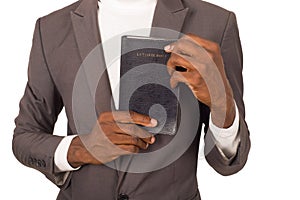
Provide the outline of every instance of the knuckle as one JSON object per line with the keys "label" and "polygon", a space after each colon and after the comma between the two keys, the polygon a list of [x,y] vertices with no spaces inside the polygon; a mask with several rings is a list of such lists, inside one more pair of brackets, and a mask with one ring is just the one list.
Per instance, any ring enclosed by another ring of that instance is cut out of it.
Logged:
{"label": "knuckle", "polygon": [[167,64],[168,69],[171,68],[173,61],[173,59],[172,54],[168,60],[166,66]]}
{"label": "knuckle", "polygon": [[191,33],[188,33],[184,36],[191,37],[195,37],[195,34]]}
{"label": "knuckle", "polygon": [[125,110],[121,111],[114,111],[113,114],[115,116],[122,117],[123,118],[127,116],[128,115],[128,111],[123,111]]}
{"label": "knuckle", "polygon": [[185,34],[183,38],[187,40],[193,41],[198,38],[195,34],[190,33],[186,33],[188,34]]}
{"label": "knuckle", "polygon": [[146,123],[150,123],[151,119],[150,117],[146,115],[142,115],[142,121]]}
{"label": "knuckle", "polygon": [[114,124],[117,125],[115,127],[115,131],[121,133],[127,133],[128,132],[127,127],[128,126],[118,123]]}
{"label": "knuckle", "polygon": [[111,129],[104,129],[103,132],[106,137],[111,140],[115,140],[116,137],[115,136],[114,130],[113,132]]}
{"label": "knuckle", "polygon": [[147,138],[151,137],[151,134],[148,132],[142,129],[140,129],[141,131],[140,132],[141,138]]}
{"label": "knuckle", "polygon": [[212,42],[211,43],[211,47],[214,52],[218,52],[220,49],[220,47],[218,43]]}
{"label": "knuckle", "polygon": [[144,138],[148,136],[144,133],[146,132],[144,129],[137,127],[135,133],[139,138]]}
{"label": "knuckle", "polygon": [[136,118],[136,114],[138,114],[133,111],[129,111],[129,115],[131,116],[128,116],[132,118],[132,119]]}
{"label": "knuckle", "polygon": [[120,132],[123,133],[130,135],[131,135],[130,132],[131,134],[131,129],[130,125],[124,125],[123,127],[123,124],[120,128]]}
{"label": "knuckle", "polygon": [[107,118],[108,120],[108,118],[111,114],[111,112],[104,112],[100,114],[99,119],[100,123],[101,121],[105,121]]}
{"label": "knuckle", "polygon": [[135,144],[134,145],[138,144],[138,138],[134,137],[131,137],[131,144]]}
{"label": "knuckle", "polygon": [[133,145],[132,145],[128,147],[128,151],[134,153],[138,153],[139,149],[139,148]]}
{"label": "knuckle", "polygon": [[184,46],[184,40],[186,39],[183,38],[179,40],[175,43],[175,49],[174,47],[175,51],[175,52],[179,52],[182,51],[182,50]]}
{"label": "knuckle", "polygon": [[137,132],[137,127],[135,125],[131,125],[127,128],[129,129],[129,133],[127,134],[133,135],[133,133]]}
{"label": "knuckle", "polygon": [[110,124],[109,124],[105,122],[99,122],[99,131],[101,131],[105,133],[109,132],[107,131],[110,130]]}
{"label": "knuckle", "polygon": [[138,153],[139,152],[139,148],[135,146],[133,148],[133,152],[136,153]]}
{"label": "knuckle", "polygon": [[129,111],[129,114],[132,116],[136,115],[135,114],[135,112],[133,111]]}
{"label": "knuckle", "polygon": [[167,63],[167,66],[170,68],[174,67],[176,64],[178,57],[177,52],[175,52],[171,54],[169,59]]}

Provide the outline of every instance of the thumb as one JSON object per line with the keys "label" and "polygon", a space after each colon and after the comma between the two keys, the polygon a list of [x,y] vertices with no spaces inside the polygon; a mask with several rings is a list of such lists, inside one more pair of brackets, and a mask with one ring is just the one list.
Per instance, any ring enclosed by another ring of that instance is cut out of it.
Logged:
{"label": "thumb", "polygon": [[175,78],[173,74],[170,79],[170,85],[173,90],[178,84],[178,79],[177,81],[176,76]]}
{"label": "thumb", "polygon": [[174,89],[178,84],[180,82],[186,83],[187,82],[183,75],[179,72],[177,71],[175,71],[172,75],[170,79],[170,84],[171,88],[172,88]]}

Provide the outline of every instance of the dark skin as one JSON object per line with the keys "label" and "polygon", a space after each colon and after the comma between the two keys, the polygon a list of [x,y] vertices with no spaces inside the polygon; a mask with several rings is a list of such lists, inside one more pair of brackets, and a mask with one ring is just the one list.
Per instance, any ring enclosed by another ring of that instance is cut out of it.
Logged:
{"label": "dark skin", "polygon": [[[191,90],[196,98],[201,102],[207,105],[211,109],[212,120],[215,125],[221,128],[227,128],[231,126],[235,117],[235,108],[232,89],[226,76],[220,48],[218,44],[200,37],[193,34],[187,34],[176,42],[165,47],[165,51],[171,53],[171,56],[167,63],[168,71],[171,77],[170,80],[171,87],[176,87],[179,81],[185,83]],[[178,66],[179,66],[185,70],[177,71]]]}
{"label": "dark skin", "polygon": [[147,149],[147,147],[155,142],[155,138],[149,133],[136,125],[141,125],[147,127],[154,127],[157,125],[157,121],[149,117],[135,112],[116,111],[114,112],[106,112],[101,114],[96,125],[91,133],[78,136],[73,139],[69,148],[67,158],[72,167],[76,167],[87,164],[93,164],[97,165],[109,162],[123,155],[138,153],[140,149]]}
{"label": "dark skin", "polygon": [[[191,90],[196,98],[210,108],[213,123],[220,128],[227,128],[231,126],[235,117],[235,108],[232,90],[225,73],[223,60],[219,45],[211,41],[209,41],[192,34],[188,34],[173,43],[165,47],[165,51],[171,54],[167,64],[168,70],[171,77],[170,82],[171,87],[176,87],[179,82],[185,83]],[[95,164],[97,165],[109,162],[123,155],[133,154],[138,153],[140,149],[146,149],[155,142],[155,137],[146,131],[135,125],[140,125],[150,127],[154,127],[158,124],[156,120],[144,115],[133,112],[115,111],[101,114],[95,127],[91,133],[78,136],[73,139],[68,151],[67,159],[71,166],[78,167],[87,164]]]}

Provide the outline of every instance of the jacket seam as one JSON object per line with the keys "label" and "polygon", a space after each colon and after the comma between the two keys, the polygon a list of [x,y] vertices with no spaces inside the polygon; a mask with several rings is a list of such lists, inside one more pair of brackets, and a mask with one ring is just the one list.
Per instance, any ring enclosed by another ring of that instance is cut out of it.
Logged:
{"label": "jacket seam", "polygon": [[226,25],[222,34],[220,46],[222,47],[225,35],[228,29],[230,21],[231,15],[234,13],[230,12],[229,13],[227,19]]}
{"label": "jacket seam", "polygon": [[62,100],[61,94],[60,93],[54,80],[49,68],[49,64],[48,64],[45,52],[45,48],[44,47],[42,35],[41,30],[41,18],[39,18],[38,21],[39,29],[38,27],[40,41],[42,53],[45,63],[49,76],[56,91],[58,92],[59,96],[61,99]]}

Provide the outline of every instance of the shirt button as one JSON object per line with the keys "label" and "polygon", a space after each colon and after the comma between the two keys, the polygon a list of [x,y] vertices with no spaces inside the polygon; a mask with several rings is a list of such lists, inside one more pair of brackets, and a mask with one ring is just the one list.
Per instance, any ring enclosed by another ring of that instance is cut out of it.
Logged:
{"label": "shirt button", "polygon": [[118,199],[119,200],[129,200],[129,199],[128,195],[124,194],[119,194]]}

